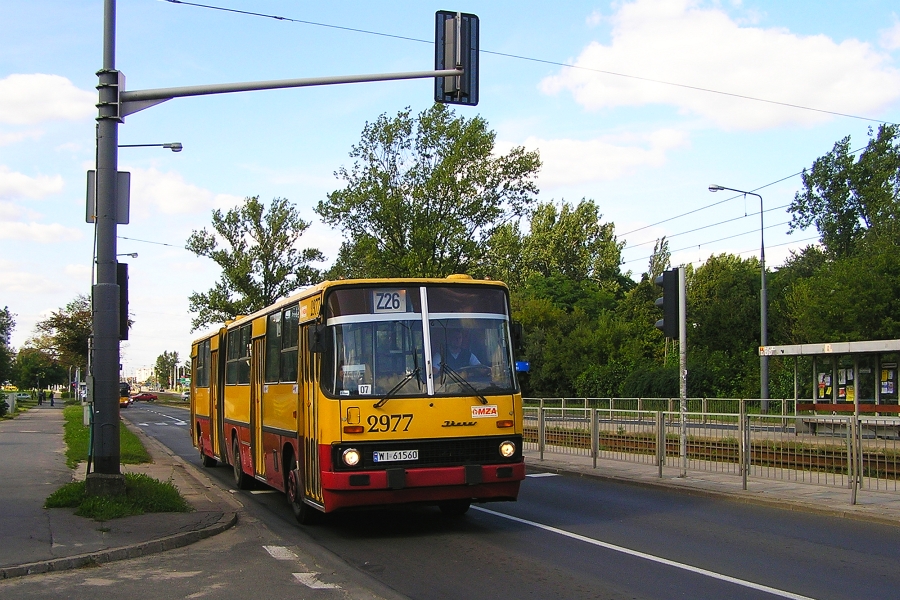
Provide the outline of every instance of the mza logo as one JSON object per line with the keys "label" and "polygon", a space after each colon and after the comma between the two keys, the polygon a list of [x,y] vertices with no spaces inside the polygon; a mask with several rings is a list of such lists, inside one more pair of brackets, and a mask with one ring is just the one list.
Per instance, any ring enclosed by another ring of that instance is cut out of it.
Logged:
{"label": "mza logo", "polygon": [[498,407],[495,405],[486,405],[482,406],[471,406],[471,418],[494,418],[498,417]]}

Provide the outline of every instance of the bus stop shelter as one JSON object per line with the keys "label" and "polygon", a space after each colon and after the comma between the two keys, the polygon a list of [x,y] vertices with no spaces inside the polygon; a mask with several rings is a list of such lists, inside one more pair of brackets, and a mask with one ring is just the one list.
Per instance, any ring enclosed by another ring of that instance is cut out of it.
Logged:
{"label": "bus stop shelter", "polygon": [[[806,344],[760,347],[758,354],[771,357],[794,357],[794,398],[797,412],[811,411],[818,412],[842,412],[888,414],[900,414],[897,384],[900,340],[878,340],[871,341]],[[799,358],[804,356],[812,359],[812,383],[807,392],[800,392]]]}

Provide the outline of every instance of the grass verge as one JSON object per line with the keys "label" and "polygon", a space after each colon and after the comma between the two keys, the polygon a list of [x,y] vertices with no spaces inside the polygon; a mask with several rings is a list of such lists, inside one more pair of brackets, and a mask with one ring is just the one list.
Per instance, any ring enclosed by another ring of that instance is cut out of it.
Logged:
{"label": "grass verge", "polygon": [[67,484],[52,494],[45,502],[45,508],[76,507],[75,514],[100,521],[147,513],[162,512],[190,512],[192,509],[171,482],[162,482],[143,474],[125,473],[126,491],[125,496],[87,496],[84,481]]}
{"label": "grass verge", "polygon": [[[81,462],[87,461],[90,438],[90,428],[83,426],[83,409],[81,404],[65,406],[63,413],[65,421],[64,430],[64,438],[67,448],[66,453],[68,467],[74,468]],[[135,434],[130,431],[121,421],[119,425],[120,439],[120,460],[122,464],[138,464],[150,462],[151,458]]]}
{"label": "grass verge", "polygon": [[[125,496],[87,496],[85,481],[66,484],[49,496],[45,503],[45,508],[76,507],[75,514],[100,521],[147,513],[162,512],[189,512],[193,509],[170,481],[162,482],[143,474],[125,473]],[[64,438],[67,448],[66,452],[67,462],[70,468],[75,468],[79,463],[87,460],[91,430],[83,425],[83,407],[79,404],[64,407]],[[122,464],[137,464],[150,462],[151,458],[138,437],[120,422],[120,459]]]}

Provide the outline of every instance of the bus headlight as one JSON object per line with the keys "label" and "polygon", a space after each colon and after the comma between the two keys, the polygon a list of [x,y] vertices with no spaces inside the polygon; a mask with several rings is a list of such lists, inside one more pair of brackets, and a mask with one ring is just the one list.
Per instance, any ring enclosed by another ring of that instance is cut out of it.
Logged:
{"label": "bus headlight", "polygon": [[503,441],[499,446],[499,451],[501,455],[505,458],[510,458],[515,454],[516,450],[516,446],[514,442],[510,441]]}
{"label": "bus headlight", "polygon": [[353,448],[349,448],[344,450],[342,454],[342,459],[345,465],[352,467],[357,465],[360,461],[361,457],[359,451]]}

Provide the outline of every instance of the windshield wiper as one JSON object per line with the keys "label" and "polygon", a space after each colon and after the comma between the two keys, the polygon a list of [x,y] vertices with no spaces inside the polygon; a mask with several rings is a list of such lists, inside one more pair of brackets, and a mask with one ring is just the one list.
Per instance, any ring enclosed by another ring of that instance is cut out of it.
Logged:
{"label": "windshield wiper", "polygon": [[389,391],[374,405],[374,408],[379,408],[382,406],[412,379],[420,374],[420,370],[417,366],[413,371],[410,372],[402,379]]}
{"label": "windshield wiper", "polygon": [[440,366],[442,375],[446,373],[453,381],[462,386],[467,388],[480,400],[482,404],[486,405],[488,401],[479,391],[466,380],[461,377],[457,372],[444,361],[442,361],[439,366]]}

